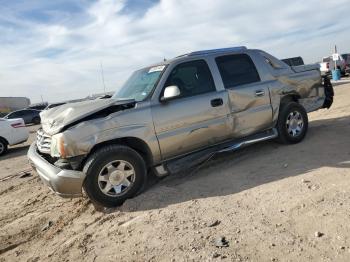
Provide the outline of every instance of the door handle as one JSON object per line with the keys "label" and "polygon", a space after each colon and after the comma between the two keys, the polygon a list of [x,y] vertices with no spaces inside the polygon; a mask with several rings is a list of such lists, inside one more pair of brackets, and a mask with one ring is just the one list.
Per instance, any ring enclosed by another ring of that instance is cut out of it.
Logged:
{"label": "door handle", "polygon": [[255,96],[260,97],[265,95],[265,91],[263,90],[256,90],[255,92]]}
{"label": "door handle", "polygon": [[211,100],[211,106],[213,107],[217,107],[223,105],[223,100],[221,98],[218,98]]}

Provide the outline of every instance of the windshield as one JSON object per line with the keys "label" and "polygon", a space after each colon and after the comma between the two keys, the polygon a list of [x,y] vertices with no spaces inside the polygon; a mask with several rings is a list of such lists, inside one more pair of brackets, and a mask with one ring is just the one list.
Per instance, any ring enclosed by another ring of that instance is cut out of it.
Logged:
{"label": "windshield", "polygon": [[120,89],[116,91],[112,98],[117,99],[133,99],[136,101],[142,101],[148,97],[153,90],[159,79],[163,71],[164,71],[165,65],[150,67],[139,70],[133,73]]}

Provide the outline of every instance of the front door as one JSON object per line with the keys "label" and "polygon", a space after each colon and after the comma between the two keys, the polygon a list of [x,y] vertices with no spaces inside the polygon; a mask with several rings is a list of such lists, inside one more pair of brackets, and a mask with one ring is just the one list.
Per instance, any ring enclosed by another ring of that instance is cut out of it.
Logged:
{"label": "front door", "polygon": [[167,159],[194,151],[220,142],[230,137],[232,130],[232,126],[228,121],[229,109],[227,91],[217,91],[211,73],[207,64],[203,59],[178,64],[170,73],[164,87],[174,85],[178,86],[181,94],[179,98],[163,103],[158,103],[152,107],[153,120],[163,159]]}

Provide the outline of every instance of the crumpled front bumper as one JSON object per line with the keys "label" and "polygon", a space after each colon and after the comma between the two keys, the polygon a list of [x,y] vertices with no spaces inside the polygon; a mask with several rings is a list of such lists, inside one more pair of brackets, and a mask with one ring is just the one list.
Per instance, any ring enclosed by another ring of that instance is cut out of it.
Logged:
{"label": "crumpled front bumper", "polygon": [[30,147],[27,154],[30,163],[34,171],[36,171],[41,179],[49,188],[60,196],[69,198],[82,196],[82,186],[86,175],[82,172],[78,171],[61,169],[55,166],[50,163],[45,159],[37,152],[37,148],[34,142]]}

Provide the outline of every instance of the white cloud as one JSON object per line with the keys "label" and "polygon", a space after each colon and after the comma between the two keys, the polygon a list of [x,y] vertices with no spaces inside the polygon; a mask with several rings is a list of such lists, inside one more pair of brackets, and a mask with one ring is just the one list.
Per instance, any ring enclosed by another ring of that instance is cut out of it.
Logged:
{"label": "white cloud", "polygon": [[[39,100],[41,94],[50,101],[54,101],[82,97],[92,93],[97,93],[103,91],[100,73],[100,62],[103,61],[107,90],[115,90],[134,69],[171,57],[194,50],[243,45],[250,47],[263,49],[281,58],[291,56],[301,55],[309,62],[320,60],[322,56],[330,54],[335,42],[341,51],[349,52],[350,29],[345,19],[350,12],[349,1],[322,1],[322,6],[317,0],[284,2],[275,0],[259,1],[247,0],[243,1],[219,0],[163,0],[149,8],[143,14],[124,12],[127,1],[104,0],[86,6],[85,10],[73,15],[62,15],[62,20],[55,18],[55,22],[35,21],[18,16],[19,8],[0,10],[1,17],[6,23],[0,21],[0,70],[1,96],[29,96],[34,103]],[[31,10],[29,4],[19,10]]]}

